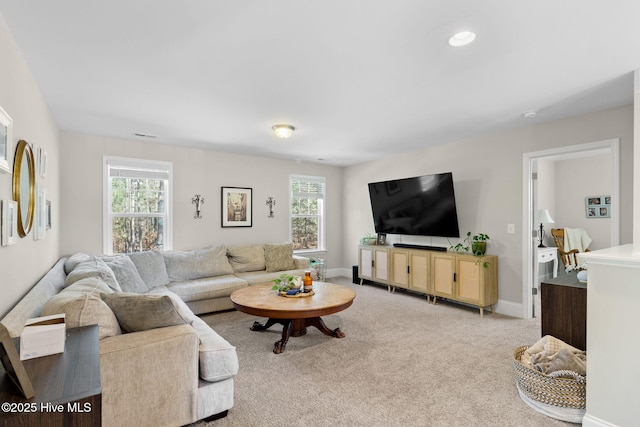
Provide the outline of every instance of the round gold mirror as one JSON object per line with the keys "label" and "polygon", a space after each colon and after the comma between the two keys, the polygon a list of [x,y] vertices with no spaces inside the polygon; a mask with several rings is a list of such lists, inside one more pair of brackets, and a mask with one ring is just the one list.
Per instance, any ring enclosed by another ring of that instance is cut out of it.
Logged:
{"label": "round gold mirror", "polygon": [[35,167],[33,153],[30,145],[25,140],[20,140],[17,146],[14,160],[13,177],[13,198],[17,203],[17,215],[18,219],[17,224],[18,234],[22,237],[27,236],[31,230],[33,223],[35,207]]}

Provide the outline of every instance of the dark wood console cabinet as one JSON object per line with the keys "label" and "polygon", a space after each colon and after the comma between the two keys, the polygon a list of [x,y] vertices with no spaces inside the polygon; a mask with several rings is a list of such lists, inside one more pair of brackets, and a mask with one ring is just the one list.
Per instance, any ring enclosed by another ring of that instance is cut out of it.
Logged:
{"label": "dark wood console cabinet", "polygon": [[[0,416],[0,427],[31,426],[62,426],[66,427],[79,426],[95,427],[101,425],[101,403],[100,360],[98,334],[98,325],[67,329],[66,333],[65,352],[24,361],[23,364],[35,391],[35,397],[26,399],[2,369],[0,369],[0,402],[3,406]],[[19,349],[19,339],[15,338],[15,343]]]}
{"label": "dark wood console cabinet", "polygon": [[586,350],[587,285],[581,283],[577,280],[576,273],[573,273],[546,280],[541,283],[541,322],[542,336],[551,335],[581,350]]}

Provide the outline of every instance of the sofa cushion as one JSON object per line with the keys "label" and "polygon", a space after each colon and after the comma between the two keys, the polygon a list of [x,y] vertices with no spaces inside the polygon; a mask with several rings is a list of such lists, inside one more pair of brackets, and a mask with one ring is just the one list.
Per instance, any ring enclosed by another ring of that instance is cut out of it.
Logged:
{"label": "sofa cushion", "polygon": [[295,264],[293,258],[293,246],[290,242],[285,244],[265,244],[264,247],[266,267],[266,272],[272,272],[290,270],[295,269]]}
{"label": "sofa cushion", "polygon": [[109,306],[115,315],[121,328],[125,332],[134,332],[170,326],[185,324],[191,324],[191,320],[184,316],[175,302],[169,296],[163,295],[144,295],[125,293],[120,293],[106,294],[101,294],[102,300]]}
{"label": "sofa cushion", "polygon": [[143,251],[141,252],[135,252],[128,255],[136,267],[142,279],[146,284],[148,288],[154,288],[158,286],[166,286],[170,281],[166,268],[164,257],[159,251]]}
{"label": "sofa cushion", "polygon": [[71,328],[99,324],[99,339],[120,334],[121,330],[118,322],[113,312],[100,298],[100,293],[113,293],[112,289],[98,277],[86,277],[65,288],[46,303],[42,310],[41,316],[64,313],[66,320],[66,327]]}
{"label": "sofa cushion", "polygon": [[247,272],[265,270],[266,268],[264,246],[262,245],[249,245],[247,246],[236,246],[227,248],[227,254],[230,262],[235,272]]}
{"label": "sofa cushion", "polygon": [[82,279],[90,277],[98,278],[105,282],[109,287],[115,291],[120,292],[121,289],[112,270],[108,267],[104,261],[96,257],[90,257],[89,259],[80,262],[75,265],[72,271],[69,272],[65,280],[65,285],[69,286]]}
{"label": "sofa cushion", "polygon": [[163,254],[169,278],[174,281],[188,280],[225,275],[234,273],[226,255],[226,249],[223,245],[218,247],[201,249],[190,251],[168,251]]}
{"label": "sofa cushion", "polygon": [[235,347],[233,346],[218,334],[200,318],[196,318],[192,325],[197,332],[200,339],[199,354],[200,377],[204,380],[211,382],[220,381],[232,377],[238,373],[238,367],[239,363]]}
{"label": "sofa cushion", "polygon": [[178,295],[184,302],[189,302],[230,296],[234,290],[247,287],[248,283],[244,280],[239,278],[234,275],[224,275],[226,276],[210,277],[185,281],[172,282],[166,287],[171,291]]}
{"label": "sofa cushion", "polygon": [[101,258],[105,263],[113,272],[120,287],[123,292],[134,293],[143,293],[148,292],[149,288],[141,277],[136,267],[130,258],[125,255],[118,255],[116,256],[106,256]]}

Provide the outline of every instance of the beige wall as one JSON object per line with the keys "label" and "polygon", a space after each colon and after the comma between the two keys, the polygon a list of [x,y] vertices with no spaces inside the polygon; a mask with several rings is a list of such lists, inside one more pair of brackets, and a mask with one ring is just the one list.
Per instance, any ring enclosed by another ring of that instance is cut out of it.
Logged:
{"label": "beige wall", "polygon": [[[524,153],[620,137],[621,201],[621,243],[631,242],[633,222],[632,214],[633,140],[633,106],[627,106],[602,112],[536,125],[531,125],[498,134],[483,136],[345,168],[343,210],[345,236],[343,251],[346,265],[357,265],[357,245],[360,237],[374,231],[367,188],[367,182],[447,171],[453,171],[461,232],[484,232],[491,236],[487,251],[499,256],[499,299],[509,304],[522,304],[522,165]],[[456,240],[416,238],[419,243],[447,246]],[[507,234],[507,226],[510,222],[516,225],[516,234]]]}
{"label": "beige wall", "polygon": [[[2,16],[0,14],[0,55],[2,62],[0,69],[0,105],[13,119],[12,159],[18,140],[23,139],[44,148],[48,154],[48,171],[46,179],[42,180],[46,187],[46,198],[52,201],[53,213],[53,226],[44,239],[35,241],[32,232],[29,236],[19,239],[15,245],[0,248],[0,318],[8,311],[55,262],[59,254],[58,240],[60,230],[59,205],[58,129],[26,64]],[[0,173],[0,200],[12,200],[12,174]]]}
{"label": "beige wall", "polygon": [[[323,165],[232,154],[144,142],[124,140],[70,133],[61,133],[61,185],[65,190],[62,196],[63,235],[61,241],[61,250],[65,255],[77,252],[103,253],[103,203],[102,199],[103,177],[103,155],[173,162],[173,179],[174,249],[185,250],[220,244],[232,245],[239,244],[282,242],[289,241],[288,206],[288,180],[291,173],[327,177],[327,213],[326,236],[328,244],[326,257],[328,268],[342,267],[341,241],[343,232],[341,216],[342,184],[342,168]],[[221,228],[221,186],[248,187],[253,189],[253,226],[249,228]],[[201,212],[203,219],[194,219],[195,206],[190,201],[195,194],[200,194],[205,200]],[[275,198],[275,218],[268,218],[267,197]]]}
{"label": "beige wall", "polygon": [[593,240],[589,248],[594,250],[611,247],[611,218],[587,218],[585,212],[585,198],[589,196],[611,195],[612,184],[611,179],[611,163],[609,154],[589,157],[559,161],[555,162],[556,190],[556,214],[554,227],[561,228],[584,228]]}

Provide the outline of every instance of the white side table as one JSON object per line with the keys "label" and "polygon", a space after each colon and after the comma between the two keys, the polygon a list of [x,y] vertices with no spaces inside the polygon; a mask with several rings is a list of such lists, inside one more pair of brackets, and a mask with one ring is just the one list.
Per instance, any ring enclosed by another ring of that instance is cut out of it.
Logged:
{"label": "white side table", "polygon": [[546,247],[542,248],[538,247],[537,250],[537,259],[538,265],[543,263],[547,263],[553,261],[553,277],[556,278],[557,276],[558,270],[557,247]]}

